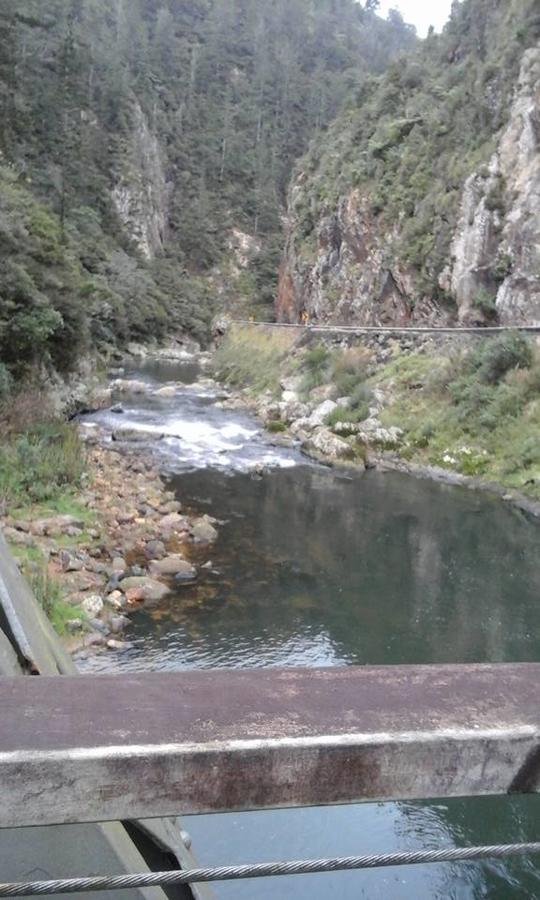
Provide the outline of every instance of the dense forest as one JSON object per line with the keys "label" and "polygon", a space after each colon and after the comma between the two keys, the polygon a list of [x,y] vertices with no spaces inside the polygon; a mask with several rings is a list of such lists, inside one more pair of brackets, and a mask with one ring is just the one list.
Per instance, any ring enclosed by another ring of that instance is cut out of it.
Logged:
{"label": "dense forest", "polygon": [[343,0],[139,0],[4,0],[0,10],[0,378],[3,387],[37,364],[52,362],[57,369],[67,369],[88,348],[113,345],[183,327],[202,339],[222,294],[272,300],[282,243],[282,214],[292,167],[312,138],[327,128],[346,96],[368,72],[381,72],[393,57],[416,42],[415,32],[395,13],[385,22],[376,15],[377,2]]}

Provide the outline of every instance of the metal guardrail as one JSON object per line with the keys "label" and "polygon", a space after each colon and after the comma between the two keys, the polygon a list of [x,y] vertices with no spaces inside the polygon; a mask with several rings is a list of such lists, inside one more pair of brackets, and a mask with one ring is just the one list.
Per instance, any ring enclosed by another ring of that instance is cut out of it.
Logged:
{"label": "metal guardrail", "polygon": [[408,335],[413,334],[438,335],[460,335],[471,334],[479,337],[507,332],[516,331],[534,334],[540,334],[540,325],[478,326],[429,327],[425,326],[359,326],[332,324],[256,322],[258,321],[232,319],[230,324],[254,327],[303,330],[309,332],[329,332],[359,334],[393,334]]}

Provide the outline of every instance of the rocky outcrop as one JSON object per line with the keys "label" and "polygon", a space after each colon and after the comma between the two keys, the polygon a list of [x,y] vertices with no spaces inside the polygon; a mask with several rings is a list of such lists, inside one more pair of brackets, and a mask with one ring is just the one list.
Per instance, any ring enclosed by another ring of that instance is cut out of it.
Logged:
{"label": "rocky outcrop", "polygon": [[470,176],[465,185],[458,226],[452,246],[450,267],[442,276],[442,285],[450,288],[457,302],[460,320],[464,322],[484,321],[489,313],[497,314],[501,322],[539,324],[540,320],[540,48],[532,48],[524,54],[517,88],[508,123],[487,168]]}
{"label": "rocky outcrop", "polygon": [[[350,126],[342,146],[336,137],[316,162],[308,156],[290,191],[286,248],[281,268],[277,304],[278,321],[297,322],[306,318],[312,322],[369,325],[429,323],[440,325],[457,322],[482,325],[491,322],[533,324],[540,323],[540,48],[534,46],[523,54],[520,73],[491,157],[491,144],[486,143],[486,164],[478,167],[478,158],[470,157],[478,168],[465,180],[461,191],[440,215],[436,206],[431,218],[424,216],[422,196],[416,196],[413,217],[404,204],[396,216],[381,215],[374,198],[378,183],[368,180],[354,186],[354,160],[376,154],[372,147],[357,145]],[[337,168],[335,146],[348,155],[345,170],[350,172],[351,187],[343,190],[348,178]],[[378,178],[385,178],[383,151],[378,147]],[[321,194],[331,197],[338,183],[341,195],[336,201],[319,201]],[[426,245],[423,272],[419,271],[418,247]],[[406,193],[410,186],[395,176],[396,189]],[[334,128],[347,130],[347,117],[337,121]],[[447,190],[454,190],[453,175],[447,173]]]}
{"label": "rocky outcrop", "polygon": [[277,314],[279,321],[296,322],[305,314],[312,321],[363,324],[406,324],[416,320],[428,320],[438,315],[440,311],[426,298],[417,304],[413,273],[402,263],[389,264],[388,249],[396,237],[397,227],[382,234],[372,211],[369,196],[355,189],[339,200],[336,210],[328,210],[319,223],[316,232],[316,248],[306,259],[297,249],[297,232],[294,209],[296,200],[304,191],[304,179],[300,177],[299,182],[292,188],[287,244],[279,280]]}
{"label": "rocky outcrop", "polygon": [[151,129],[142,108],[137,102],[133,108],[133,127],[131,140],[126,152],[116,184],[112,192],[113,201],[120,220],[142,255],[150,260],[163,248],[167,232],[169,188],[166,179],[162,154],[158,139]]}

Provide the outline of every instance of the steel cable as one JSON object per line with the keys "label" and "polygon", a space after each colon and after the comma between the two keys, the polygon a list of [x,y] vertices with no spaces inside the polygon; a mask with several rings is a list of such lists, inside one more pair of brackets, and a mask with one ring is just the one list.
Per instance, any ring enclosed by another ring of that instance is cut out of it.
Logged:
{"label": "steel cable", "polygon": [[240,865],[132,875],[63,879],[22,883],[0,884],[0,897],[40,896],[73,892],[80,893],[113,890],[119,891],[136,888],[168,886],[255,878],[312,874],[357,870],[394,866],[473,861],[525,856],[540,854],[540,842],[434,850],[404,851],[391,853],[327,859]]}

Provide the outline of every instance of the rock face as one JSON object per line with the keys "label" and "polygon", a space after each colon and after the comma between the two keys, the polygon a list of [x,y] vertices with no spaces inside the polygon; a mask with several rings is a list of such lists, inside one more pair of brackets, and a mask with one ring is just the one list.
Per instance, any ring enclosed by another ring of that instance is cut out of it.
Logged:
{"label": "rock face", "polygon": [[329,211],[320,221],[317,228],[317,248],[313,258],[305,261],[296,250],[296,224],[294,214],[295,192],[302,191],[301,184],[293,187],[290,206],[291,210],[285,256],[281,267],[277,303],[278,321],[297,322],[305,312],[314,321],[365,324],[406,324],[412,321],[434,319],[438,314],[437,307],[426,299],[418,306],[413,305],[414,285],[412,272],[402,263],[389,268],[387,261],[388,246],[395,237],[395,230],[382,234],[370,209],[370,198],[355,188],[340,199],[335,210]]}
{"label": "rock face", "polygon": [[[333,125],[338,137],[329,132],[327,148],[308,156],[289,193],[286,248],[281,268],[276,311],[279,322],[300,322],[306,315],[310,322],[375,325],[435,324],[540,323],[540,47],[528,48],[522,55],[519,75],[504,107],[500,84],[485,89],[485,103],[500,112],[500,121],[490,142],[486,131],[480,155],[467,157],[470,167],[457,181],[448,162],[439,198],[446,206],[443,214],[434,200],[428,217],[422,195],[414,188],[416,171],[408,184],[406,174],[395,175],[389,155],[388,169],[394,178],[395,192],[416,197],[411,209],[396,198],[394,215],[381,214],[375,195],[386,174],[385,147],[373,150],[373,139],[357,143],[352,126],[345,115]],[[409,120],[410,129],[402,139],[395,138],[395,154],[410,161],[425,135],[419,118]],[[355,171],[369,155],[376,177],[356,178]],[[434,192],[436,163],[424,190]],[[450,115],[441,100],[440,116]],[[338,167],[340,153],[345,163]]]}
{"label": "rock face", "polygon": [[140,105],[136,103],[133,108],[133,123],[132,138],[117,183],[112,192],[112,197],[118,216],[142,255],[151,260],[163,247],[166,236],[169,188],[166,181],[161,150],[157,137],[153,133]]}
{"label": "rock face", "polygon": [[451,249],[452,264],[441,279],[443,286],[449,286],[458,304],[460,320],[464,322],[484,321],[482,305],[477,309],[478,298],[484,297],[486,303],[492,303],[503,323],[540,323],[540,48],[532,48],[524,54],[515,98],[511,108],[510,119],[486,170],[472,174],[465,184],[458,227]]}

